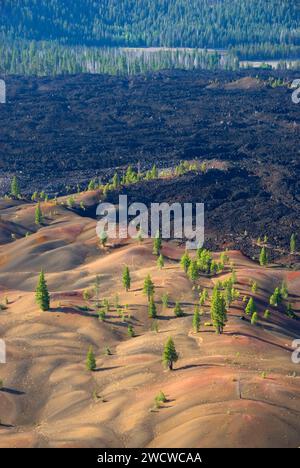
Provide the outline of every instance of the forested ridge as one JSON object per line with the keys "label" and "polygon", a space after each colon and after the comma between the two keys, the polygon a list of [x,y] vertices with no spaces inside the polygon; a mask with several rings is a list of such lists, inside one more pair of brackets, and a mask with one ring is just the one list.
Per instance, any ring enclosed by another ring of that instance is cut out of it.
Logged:
{"label": "forested ridge", "polygon": [[[165,68],[206,69],[224,68],[236,69],[239,65],[239,60],[266,60],[275,59],[287,61],[300,58],[300,3],[287,0],[71,0],[0,0],[0,73],[50,75],[86,72],[118,74],[132,74]],[[143,52],[131,51],[135,48],[190,48],[194,50],[163,50]],[[207,49],[218,49],[215,53],[208,52]],[[223,53],[219,50],[226,50],[226,59]]]}
{"label": "forested ridge", "polygon": [[300,45],[300,2],[285,0],[121,0],[1,0],[0,11],[1,30],[10,37],[37,40],[57,40],[67,44],[107,46],[153,46],[229,48],[239,45],[270,44],[274,46],[287,45]]}

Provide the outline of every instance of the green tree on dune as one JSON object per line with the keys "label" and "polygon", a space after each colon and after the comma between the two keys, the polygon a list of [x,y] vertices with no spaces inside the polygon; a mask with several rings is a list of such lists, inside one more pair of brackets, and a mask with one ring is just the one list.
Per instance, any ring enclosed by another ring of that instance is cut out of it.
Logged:
{"label": "green tree on dune", "polygon": [[262,247],[259,258],[260,265],[262,266],[266,266],[268,263],[268,257],[267,252],[265,247]]}
{"label": "green tree on dune", "polygon": [[191,261],[190,257],[187,251],[185,251],[185,252],[181,258],[180,263],[182,267],[186,274],[188,271],[188,269],[190,265]]}
{"label": "green tree on dune", "polygon": [[155,319],[157,316],[157,311],[155,303],[153,296],[151,296],[149,303],[148,310],[148,314],[149,318]]}
{"label": "green tree on dune", "polygon": [[163,268],[165,263],[164,262],[164,258],[162,254],[160,254],[159,258],[158,256],[157,265],[159,269],[162,269]]}
{"label": "green tree on dune", "polygon": [[200,315],[200,310],[198,305],[196,305],[195,308],[193,318],[193,329],[195,333],[199,333],[200,329],[201,318]]}
{"label": "green tree on dune", "polygon": [[245,312],[247,315],[251,315],[252,317],[252,315],[255,311],[255,306],[254,299],[251,297],[249,300],[245,310]]}
{"label": "green tree on dune", "polygon": [[211,318],[215,329],[217,334],[222,334],[227,321],[226,305],[225,300],[223,296],[220,292],[218,288],[219,287],[215,287],[213,291],[211,306]]}
{"label": "green tree on dune", "polygon": [[173,370],[174,362],[175,364],[178,360],[179,356],[176,350],[175,345],[173,339],[169,337],[165,345],[162,358],[164,366],[170,370],[171,371]]}
{"label": "green tree on dune", "polygon": [[149,302],[151,300],[149,299],[153,296],[155,288],[151,278],[150,274],[148,274],[144,282],[143,291],[146,296],[147,296]]}
{"label": "green tree on dune", "polygon": [[154,240],[153,247],[153,254],[159,257],[162,246],[162,240],[159,233],[157,235]]}
{"label": "green tree on dune", "polygon": [[130,272],[128,266],[126,266],[123,271],[122,280],[123,285],[127,293],[130,289],[131,285],[131,279]]}
{"label": "green tree on dune", "polygon": [[86,362],[86,366],[87,370],[91,371],[95,371],[96,369],[96,361],[95,356],[93,351],[93,347],[91,346],[87,354]]}
{"label": "green tree on dune", "polygon": [[40,225],[43,221],[43,216],[40,203],[39,201],[35,209],[35,223],[36,225]]}
{"label": "green tree on dune", "polygon": [[20,190],[18,180],[16,176],[14,176],[11,183],[11,195],[16,198],[19,198],[20,194]]}
{"label": "green tree on dune", "polygon": [[50,308],[50,296],[48,290],[47,284],[44,273],[45,272],[41,271],[38,282],[36,292],[36,301],[42,311],[48,311]]}
{"label": "green tree on dune", "polygon": [[296,235],[294,233],[291,235],[290,244],[290,252],[293,256],[295,254],[296,250]]}

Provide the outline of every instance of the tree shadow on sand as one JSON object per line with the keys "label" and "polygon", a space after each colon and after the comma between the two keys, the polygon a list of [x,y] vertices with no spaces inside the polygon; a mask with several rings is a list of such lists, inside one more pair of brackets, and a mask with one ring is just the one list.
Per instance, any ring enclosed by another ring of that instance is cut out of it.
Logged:
{"label": "tree shadow on sand", "polygon": [[0,392],[5,393],[9,393],[7,394],[22,396],[20,395],[25,395],[25,392],[14,389],[9,388],[5,387],[2,387],[0,391]]}

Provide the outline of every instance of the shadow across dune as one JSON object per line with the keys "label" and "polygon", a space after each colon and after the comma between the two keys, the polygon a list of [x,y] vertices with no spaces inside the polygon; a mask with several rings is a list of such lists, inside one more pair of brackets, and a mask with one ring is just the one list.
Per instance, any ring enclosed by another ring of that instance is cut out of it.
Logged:
{"label": "shadow across dune", "polygon": [[98,372],[111,371],[117,369],[122,368],[122,366],[115,366],[113,367],[105,367],[101,368],[103,367],[96,368],[93,372]]}
{"label": "shadow across dune", "polygon": [[77,315],[81,316],[88,317],[98,318],[98,315],[95,313],[91,313],[88,311],[84,311],[82,310],[69,307],[57,307],[55,308],[51,308],[49,312],[54,313],[59,313],[66,314]]}
{"label": "shadow across dune", "polygon": [[0,392],[4,393],[8,393],[9,394],[21,396],[21,395],[25,395],[25,392],[14,389],[9,388],[5,387],[2,387],[2,390],[1,388]]}
{"label": "shadow across dune", "polygon": [[247,333],[235,332],[224,332],[224,335],[229,336],[241,336],[250,338],[278,348],[288,352],[293,352],[293,349],[288,347],[283,346],[270,341],[253,335]]}

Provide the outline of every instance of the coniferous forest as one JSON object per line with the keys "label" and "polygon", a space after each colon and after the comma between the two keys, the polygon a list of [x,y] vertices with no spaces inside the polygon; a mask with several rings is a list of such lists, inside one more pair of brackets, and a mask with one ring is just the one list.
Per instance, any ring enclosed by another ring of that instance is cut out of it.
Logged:
{"label": "coniferous forest", "polygon": [[[298,59],[300,55],[300,7],[298,2],[265,0],[123,0],[39,0],[2,0],[0,6],[0,72],[5,73],[49,74],[80,72],[135,73],[142,71],[165,68],[236,68],[239,60],[271,59],[286,60]],[[185,51],[178,55],[172,51],[152,51],[152,54],[133,53],[118,48],[153,48],[193,48],[193,52]],[[225,61],[219,51],[226,50],[228,55]],[[217,49],[217,53],[209,54],[206,49]]]}

